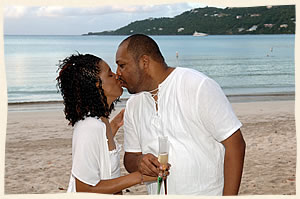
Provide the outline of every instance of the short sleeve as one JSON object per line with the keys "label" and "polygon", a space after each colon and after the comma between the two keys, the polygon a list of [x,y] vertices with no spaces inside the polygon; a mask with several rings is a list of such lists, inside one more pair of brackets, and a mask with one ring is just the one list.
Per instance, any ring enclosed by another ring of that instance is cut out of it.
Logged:
{"label": "short sleeve", "polygon": [[133,115],[131,112],[131,106],[134,106],[134,101],[130,99],[127,102],[127,103],[124,115],[124,148],[125,152],[141,152],[141,148],[140,146],[139,139],[137,131],[135,127]]}
{"label": "short sleeve", "polygon": [[86,119],[75,125],[73,137],[73,152],[72,157],[73,161],[72,170],[72,175],[79,180],[89,185],[95,186],[101,180],[100,169],[103,164],[103,158],[105,155],[104,147],[106,142],[106,128],[104,123],[94,118],[86,118]]}
{"label": "short sleeve", "polygon": [[213,80],[209,78],[206,78],[199,88],[197,94],[197,108],[200,121],[204,125],[207,130],[217,141],[221,142],[229,137],[242,126],[242,125],[236,116],[227,98],[223,92],[220,86]]}

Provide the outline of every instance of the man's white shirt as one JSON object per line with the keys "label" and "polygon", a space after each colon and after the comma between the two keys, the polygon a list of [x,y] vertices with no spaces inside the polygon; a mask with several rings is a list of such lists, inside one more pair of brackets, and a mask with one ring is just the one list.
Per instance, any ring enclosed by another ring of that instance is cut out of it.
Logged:
{"label": "man's white shirt", "polygon": [[[242,125],[234,113],[231,106],[219,85],[213,80],[196,70],[177,67],[159,86],[157,106],[157,111],[155,101],[149,92],[143,92],[131,96],[127,103],[124,118],[124,150],[127,152],[141,152],[144,154],[151,153],[158,156],[158,136],[167,136],[170,142],[169,157],[169,162],[171,165],[170,174],[168,178],[168,194],[209,195],[222,195],[224,183],[224,178],[223,173],[225,149],[221,142],[229,137],[241,127]],[[147,184],[148,194],[156,194],[157,190],[157,182]]]}

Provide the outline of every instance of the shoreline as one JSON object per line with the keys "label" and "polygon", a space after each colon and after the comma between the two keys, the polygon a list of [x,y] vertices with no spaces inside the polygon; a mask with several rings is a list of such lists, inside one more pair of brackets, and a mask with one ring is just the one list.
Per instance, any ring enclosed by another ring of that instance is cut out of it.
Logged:
{"label": "shoreline", "polygon": [[[243,103],[252,102],[273,101],[294,101],[295,99],[295,93],[293,92],[288,92],[284,93],[276,93],[254,94],[246,94],[230,95],[226,95],[230,103]],[[64,106],[62,100],[58,101],[44,101],[22,102],[9,102],[8,105],[8,112],[18,112],[39,111],[52,111],[63,110]],[[126,103],[129,98],[121,98],[119,102],[118,101],[115,107],[118,108],[124,108],[126,105]]]}

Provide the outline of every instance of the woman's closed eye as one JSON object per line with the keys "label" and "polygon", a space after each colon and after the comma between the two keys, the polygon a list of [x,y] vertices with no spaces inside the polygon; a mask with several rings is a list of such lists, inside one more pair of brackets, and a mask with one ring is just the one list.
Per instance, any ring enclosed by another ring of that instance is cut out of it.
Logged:
{"label": "woman's closed eye", "polygon": [[114,77],[115,75],[111,70],[108,75],[110,77]]}

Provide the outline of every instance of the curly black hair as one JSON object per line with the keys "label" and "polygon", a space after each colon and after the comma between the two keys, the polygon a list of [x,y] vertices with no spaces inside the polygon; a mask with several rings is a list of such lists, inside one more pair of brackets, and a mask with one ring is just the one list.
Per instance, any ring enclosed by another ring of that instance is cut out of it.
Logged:
{"label": "curly black hair", "polygon": [[[102,86],[102,82],[98,74],[101,72],[101,65],[102,59],[96,56],[89,54],[84,55],[79,53],[66,58],[62,61],[59,61],[58,68],[59,74],[57,78],[57,86],[63,98],[65,118],[69,121],[73,127],[77,121],[82,120],[86,117],[90,116],[93,117],[104,117],[108,118],[111,112],[114,108],[114,103],[109,106],[105,95]],[[95,86],[98,81],[99,83],[99,87]]]}

